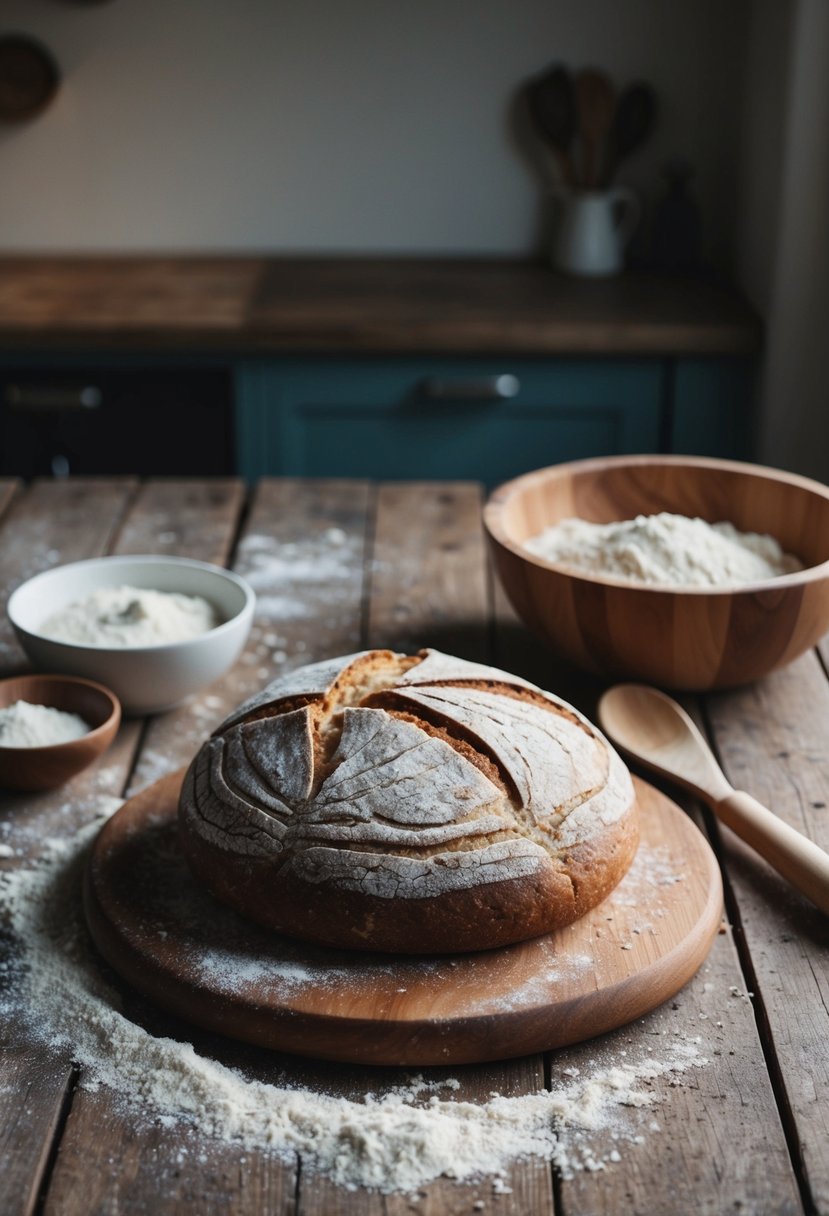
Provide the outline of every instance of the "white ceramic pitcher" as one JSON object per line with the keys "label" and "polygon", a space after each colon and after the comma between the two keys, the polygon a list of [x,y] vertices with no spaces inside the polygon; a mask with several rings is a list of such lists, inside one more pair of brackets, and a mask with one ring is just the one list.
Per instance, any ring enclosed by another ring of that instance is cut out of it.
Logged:
{"label": "white ceramic pitcher", "polygon": [[614,187],[606,191],[592,191],[561,195],[559,223],[554,244],[552,261],[555,267],[572,274],[587,276],[605,276],[615,274],[622,270],[624,263],[624,250],[639,221],[641,210],[636,194],[624,187]]}

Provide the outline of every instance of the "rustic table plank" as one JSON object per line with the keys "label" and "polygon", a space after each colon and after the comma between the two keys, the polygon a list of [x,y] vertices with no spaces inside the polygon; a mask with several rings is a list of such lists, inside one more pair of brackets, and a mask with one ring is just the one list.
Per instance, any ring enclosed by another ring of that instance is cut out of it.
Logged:
{"label": "rustic table plank", "polygon": [[379,488],[372,561],[368,622],[369,644],[408,650],[431,646],[477,661],[489,659],[490,636],[488,576],[481,520],[481,492],[477,483],[428,483],[404,482],[383,484]]}
{"label": "rustic table plank", "polygon": [[[481,491],[476,483],[394,483],[379,486],[368,610],[367,645],[410,651],[430,644],[481,662],[489,657],[490,603],[484,546],[480,523]],[[416,1203],[408,1196],[348,1192],[325,1178],[300,1178],[299,1212],[306,1216],[399,1216],[414,1211],[432,1216],[447,1216],[475,1211],[510,1216],[543,1216],[554,1211],[551,1173],[547,1163],[535,1160],[513,1164],[502,1181],[504,1193],[494,1194],[492,1178],[464,1184],[441,1178],[419,1190]],[[485,1101],[493,1091],[515,1095],[537,1091],[545,1083],[541,1056],[527,1059],[453,1070],[428,1069],[429,1079],[455,1078],[461,1085],[450,1096],[459,1100]],[[376,1070],[339,1070],[336,1091],[358,1100],[379,1085]],[[383,1069],[382,1084],[400,1083],[405,1075]],[[325,1070],[319,1071],[319,1082],[325,1084]]]}
{"label": "rustic table plank", "polygon": [[47,1175],[49,1157],[56,1139],[60,1133],[64,1109],[71,1099],[76,1077],[70,1060],[54,1051],[45,1056],[41,1047],[33,1048],[10,1043],[4,1044],[0,1056],[0,1159],[4,1163],[0,1184],[0,1211],[28,1216],[36,1211],[42,1182]]}
{"label": "rustic table plank", "polygon": [[[146,553],[194,558],[220,565],[226,565],[231,557],[246,499],[244,484],[239,479],[215,479],[203,480],[154,479],[143,486],[118,535],[113,551],[120,555]],[[217,699],[213,689],[208,688],[189,698],[182,707],[147,720],[136,770],[132,775],[127,793],[186,762],[195,750],[196,742],[207,734],[217,719]]]}
{"label": "rustic table plank", "polygon": [[[652,1088],[668,1101],[630,1115],[630,1128],[646,1137],[605,1170],[556,1181],[559,1212],[662,1212],[803,1211],[829,1212],[827,1172],[827,924],[724,830],[720,843],[734,900],[736,947],[729,932],[719,937],[702,972],[673,1001],[631,1028],[553,1056],[551,1074],[661,1047],[671,1039],[700,1034],[709,1065],[684,1075],[678,1088],[657,1079]],[[247,651],[231,676],[175,712],[148,723],[130,789],[185,761],[232,704],[287,667],[370,644],[402,648],[429,643],[510,668],[555,689],[592,714],[599,685],[555,663],[517,626],[496,589],[497,629],[490,635],[490,607],[473,486],[382,486],[372,531],[369,489],[360,483],[263,482],[233,555],[233,567],[252,577],[260,596],[259,614]],[[29,1046],[15,1028],[7,1026],[0,1061],[0,1208],[4,1213],[169,1212],[284,1212],[362,1214],[497,1212],[505,1216],[554,1212],[551,1175],[544,1162],[518,1163],[505,1180],[512,1192],[495,1197],[490,1180],[464,1187],[443,1178],[413,1197],[346,1192],[307,1172],[177,1129],[141,1126],[99,1095],[76,1091],[70,1059]],[[231,553],[242,507],[238,482],[152,483],[139,489],[129,480],[44,482],[6,497],[0,482],[0,584],[8,588],[39,568],[99,552],[185,552],[223,562]],[[729,776],[827,847],[829,766],[823,737],[829,702],[826,674],[813,654],[754,688],[709,699],[709,722]],[[140,727],[128,724],[106,758],[55,795],[0,800],[0,838],[22,856],[36,854],[43,835],[74,829],[92,815],[101,798],[120,794],[131,768]],[[401,1082],[400,1070],[363,1070],[271,1056],[195,1032],[134,1000],[135,1016],[158,1033],[192,1038],[198,1049],[262,1078],[356,1096]],[[452,1095],[482,1100],[493,1090],[518,1094],[538,1089],[544,1075],[537,1059],[455,1070],[462,1087]],[[803,1186],[800,1194],[758,1035],[759,1021]],[[10,641],[0,653],[2,674],[21,666],[21,654]],[[370,593],[363,596],[363,555],[373,530]],[[53,1170],[52,1145],[66,1126]],[[429,1070],[430,1080],[448,1077],[446,1070]],[[756,1019],[745,989],[756,992]]]}
{"label": "rustic table plank", "polygon": [[[552,1062],[552,1077],[561,1076],[562,1068],[580,1068],[582,1076],[597,1066],[644,1058],[651,1050],[656,1061],[662,1060],[675,1042],[701,1040],[695,1045],[706,1064],[689,1070],[677,1079],[663,1076],[645,1088],[656,1097],[654,1107],[624,1113],[625,1136],[642,1135],[643,1144],[615,1141],[608,1136],[593,1138],[590,1146],[607,1168],[599,1173],[579,1172],[559,1184],[563,1213],[604,1213],[611,1216],[623,1207],[627,1213],[682,1216],[691,1211],[717,1216],[724,1212],[801,1213],[798,1189],[730,929],[715,940],[711,953],[697,976],[673,999],[643,1019],[606,1037],[557,1053]],[[615,1148],[622,1160],[607,1164],[607,1154]]]}
{"label": "rustic table plank", "polygon": [[[615,1214],[622,1207],[632,1213],[684,1216],[688,1211],[718,1213],[727,1211],[800,1212],[801,1206],[797,1184],[730,926],[725,926],[700,973],[672,1000],[641,1021],[594,1041],[554,1053],[549,1064],[552,1078],[565,1078],[564,1068],[577,1068],[583,1076],[593,1067],[653,1054],[658,1060],[676,1041],[702,1039],[697,1050],[710,1062],[681,1076],[677,1086],[668,1077],[656,1079],[651,1088],[657,1100],[653,1108],[627,1114],[628,1133],[645,1137],[643,1145],[616,1143],[608,1135],[592,1141],[599,1159],[617,1148],[621,1159],[596,1172],[584,1171],[557,1183],[562,1212]],[[606,684],[555,659],[518,621],[500,589],[496,586],[498,662],[559,693],[595,720],[596,702]],[[663,790],[687,809],[702,830],[705,826],[697,808],[675,788],[663,783]],[[603,924],[601,908],[593,914],[599,935],[612,936],[613,924]],[[659,1133],[649,1130],[651,1122],[659,1123]]]}
{"label": "rustic table plank", "polygon": [[[144,744],[130,784],[129,794],[188,762],[197,748],[232,708],[279,673],[312,660],[359,649],[361,641],[362,564],[369,490],[365,483],[265,479],[260,483],[231,567],[250,581],[257,595],[256,616],[245,651],[232,671],[177,710],[149,722]],[[201,534],[208,560],[223,562],[230,557],[230,534],[213,533],[201,519],[205,508],[196,501],[186,520],[178,512],[181,550],[195,555],[194,545]],[[147,542],[132,530],[119,539],[128,546]],[[236,501],[236,483],[218,483],[227,485],[227,493]],[[156,531],[166,536],[170,522]]]}
{"label": "rustic table plank", "polygon": [[223,1216],[227,1213],[291,1213],[295,1186],[293,1172],[264,1154],[244,1153],[237,1146],[212,1144],[206,1153],[201,1138],[178,1129],[138,1125],[127,1114],[111,1109],[106,1102],[84,1105],[82,1113],[75,1115],[84,1091],[78,1091],[60,1148],[53,1180],[44,1209],[45,1213],[116,1214],[120,1216],[147,1216],[158,1213],[196,1213],[200,1216]]}
{"label": "rustic table plank", "polygon": [[[5,482],[0,507],[6,509],[0,521],[0,581],[4,607],[9,593],[28,577],[55,564],[102,554],[136,487],[133,479],[41,481],[15,495]],[[18,1023],[4,1019],[0,1025],[0,1142],[3,1164],[0,1174],[0,1210],[8,1214],[34,1212],[44,1180],[54,1135],[58,1132],[75,1083],[69,1053],[29,1042]],[[6,869],[39,855],[44,838],[75,830],[95,814],[102,798],[119,796],[131,764],[138,735],[136,729],[124,726],[110,752],[59,790],[37,795],[0,794],[0,843],[13,854],[0,862]],[[3,610],[0,621],[0,675],[5,676],[26,666]]]}
{"label": "rustic table plank", "polygon": [[[807,1200],[820,1214],[829,1212],[829,933],[826,918],[724,827],[720,827],[726,870],[734,895],[744,955],[760,1023],[766,1035],[785,1117],[790,1121],[792,1150],[802,1170]],[[829,720],[829,682],[816,654],[810,653],[753,686],[709,698],[708,714],[714,742],[730,782],[747,790],[787,822],[829,850],[829,758],[825,731]]]}
{"label": "rustic table plank", "polygon": [[21,480],[17,478],[4,478],[0,480],[0,516],[4,513],[7,508],[16,494],[20,492],[23,484]]}
{"label": "rustic table plank", "polygon": [[244,482],[237,478],[215,478],[200,480],[189,478],[160,478],[150,480],[141,487],[130,512],[123,521],[111,552],[122,555],[151,553],[164,556],[187,557],[225,566],[230,556],[246,498]]}
{"label": "rustic table plank", "polygon": [[[39,480],[12,499],[3,518],[3,544],[0,553],[0,586],[4,605],[14,589],[27,579],[53,566],[104,554],[118,526],[136,485],[135,479],[73,478],[64,480]],[[26,659],[16,641],[4,610],[0,619],[0,670],[5,676],[26,667]]]}
{"label": "rustic table plank", "polygon": [[[267,480],[260,484],[235,550],[233,568],[251,580],[258,594],[257,614],[248,647],[233,671],[213,688],[149,722],[130,788],[138,789],[167,770],[186,764],[202,741],[229,709],[287,667],[360,647],[363,584],[363,546],[367,526],[368,486],[354,483],[317,483]],[[204,1139],[179,1127],[162,1129],[134,1121],[108,1093],[80,1091],[75,1097],[44,1209],[46,1215],[74,1216],[87,1211],[141,1213],[233,1212],[241,1215],[292,1211],[297,1182],[296,1168],[263,1153]],[[166,483],[156,482],[145,488],[119,534],[118,546],[156,551],[158,539],[167,550],[222,563],[230,559],[240,504],[237,482],[189,485],[184,501]],[[191,1040],[199,1050],[265,1081],[300,1076],[303,1065],[227,1043],[145,1008],[140,1000],[132,1003],[141,1024],[152,1018],[153,1033]],[[95,1180],[91,1188],[82,1181],[90,1173]]]}
{"label": "rustic table plank", "polygon": [[[231,1204],[238,1211],[286,1210],[296,1186],[294,1171],[266,1157],[255,1157],[241,1166],[237,1147],[212,1145],[206,1160],[196,1137],[181,1128],[168,1128],[137,1121],[107,1089],[94,1092],[78,1089],[68,1119],[43,1210],[63,1213],[98,1212],[226,1212]],[[120,530],[115,546],[116,552],[156,552],[193,557],[222,564],[230,558],[245,500],[241,483],[232,480],[173,482],[153,481],[142,488]],[[141,749],[160,747],[173,766],[189,761],[196,739],[206,733],[203,709],[206,693],[189,699],[182,708],[151,720]],[[187,1029],[165,1022],[163,1034]]]}

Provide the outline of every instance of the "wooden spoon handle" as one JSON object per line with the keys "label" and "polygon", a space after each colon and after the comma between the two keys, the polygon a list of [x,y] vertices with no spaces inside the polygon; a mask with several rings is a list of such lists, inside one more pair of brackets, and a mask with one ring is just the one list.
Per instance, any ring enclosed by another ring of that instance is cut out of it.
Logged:
{"label": "wooden spoon handle", "polygon": [[815,843],[787,824],[747,793],[736,790],[713,804],[713,808],[720,819],[770,863],[777,871],[825,913],[829,913],[829,855]]}
{"label": "wooden spoon handle", "polygon": [[576,190],[576,176],[572,158],[569,152],[554,146],[553,152],[560,171],[563,184],[570,190]]}

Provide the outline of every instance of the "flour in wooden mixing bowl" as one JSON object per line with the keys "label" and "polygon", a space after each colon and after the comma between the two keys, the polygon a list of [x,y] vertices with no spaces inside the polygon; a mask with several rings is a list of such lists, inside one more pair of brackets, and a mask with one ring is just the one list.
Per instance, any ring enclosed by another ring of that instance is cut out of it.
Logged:
{"label": "flour in wooden mixing bowl", "polygon": [[564,519],[524,542],[526,549],[533,554],[581,573],[610,576],[652,585],[669,585],[722,587],[763,580],[802,569],[802,565],[796,557],[785,553],[773,536],[739,531],[729,521],[711,524],[701,519],[663,512],[652,516],[638,515],[633,519],[601,524],[578,518]]}
{"label": "flour in wooden mixing bowl", "polygon": [[690,1067],[703,1065],[695,1039],[672,1038],[656,1053],[628,1060],[623,1049],[600,1055],[591,1071],[572,1069],[550,1089],[514,1097],[494,1095],[481,1104],[460,1100],[461,1081],[410,1077],[359,1102],[290,1084],[265,1083],[198,1053],[191,1044],[153,1035],[121,1012],[122,999],[106,982],[85,928],[79,892],[85,853],[101,821],[118,805],[112,799],[100,799],[96,821],[68,839],[50,842],[37,862],[0,872],[0,911],[18,946],[0,960],[0,1015],[43,1051],[74,1059],[81,1067],[80,1085],[88,1089],[107,1088],[115,1102],[129,1105],[133,1121],[147,1119],[199,1135],[199,1152],[209,1152],[210,1140],[229,1141],[291,1161],[301,1157],[303,1171],[320,1171],[344,1187],[410,1192],[442,1174],[457,1179],[488,1176],[495,1192],[508,1190],[503,1175],[511,1160],[529,1155],[554,1160],[563,1173],[607,1168],[642,1142],[641,1125],[627,1108],[648,1107],[667,1098],[658,1092],[658,1078],[664,1077],[668,1087],[680,1084],[679,1075]]}

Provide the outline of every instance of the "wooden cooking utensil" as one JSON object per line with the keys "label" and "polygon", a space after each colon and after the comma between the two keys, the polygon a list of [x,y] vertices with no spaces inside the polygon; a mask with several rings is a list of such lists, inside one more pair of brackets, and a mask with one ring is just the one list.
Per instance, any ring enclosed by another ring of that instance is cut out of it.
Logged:
{"label": "wooden cooking utensil", "polygon": [[677,782],[708,803],[719,818],[820,909],[829,914],[829,854],[779,818],[747,793],[735,789],[730,785],[700,732],[686,712],[670,697],[650,687],[624,683],[609,689],[599,703],[598,716],[604,730],[618,746],[651,769]]}
{"label": "wooden cooking utensil", "polygon": [[571,150],[577,127],[576,99],[570,75],[563,66],[555,65],[526,85],[526,96],[529,110],[535,126],[556,157],[564,184],[572,190],[577,186]]}
{"label": "wooden cooking utensil", "polygon": [[49,50],[33,38],[15,34],[0,37],[0,120],[7,122],[22,121],[36,116],[51,102],[60,84],[60,74],[57,64]]}
{"label": "wooden cooking utensil", "polygon": [[615,105],[615,93],[612,83],[605,74],[595,69],[587,68],[580,71],[575,78],[575,88],[578,117],[578,133],[583,149],[581,184],[585,190],[597,189],[602,175],[602,160],[607,138],[613,122]]}
{"label": "wooden cooking utensil", "polygon": [[654,127],[656,115],[656,99],[653,90],[646,84],[638,82],[627,87],[620,97],[614,113],[608,139],[608,151],[606,167],[602,180],[605,187],[610,185],[621,163],[641,146],[649,136]]}

